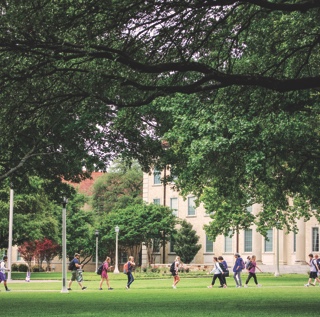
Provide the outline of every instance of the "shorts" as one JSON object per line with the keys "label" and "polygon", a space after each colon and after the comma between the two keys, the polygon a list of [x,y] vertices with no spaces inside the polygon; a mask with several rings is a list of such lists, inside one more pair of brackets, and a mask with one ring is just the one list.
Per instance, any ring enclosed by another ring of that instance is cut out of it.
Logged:
{"label": "shorts", "polygon": [[317,272],[310,272],[309,278],[317,278]]}
{"label": "shorts", "polygon": [[73,281],[82,282],[83,280],[82,274],[82,270],[74,270],[73,272],[72,270],[72,274],[71,281]]}
{"label": "shorts", "polygon": [[6,274],[5,274],[1,272],[0,273],[0,284],[2,281],[6,281],[7,279],[6,278]]}

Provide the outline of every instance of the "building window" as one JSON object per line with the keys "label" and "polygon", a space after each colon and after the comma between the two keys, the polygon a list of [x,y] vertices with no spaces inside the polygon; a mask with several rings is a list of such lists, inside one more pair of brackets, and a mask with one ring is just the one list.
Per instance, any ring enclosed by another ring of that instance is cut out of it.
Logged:
{"label": "building window", "polygon": [[273,250],[273,229],[269,229],[267,232],[266,238],[267,237],[265,240],[265,252],[272,252]]}
{"label": "building window", "polygon": [[177,217],[178,215],[178,198],[170,198],[170,207],[172,210],[172,214]]}
{"label": "building window", "polygon": [[195,197],[188,197],[188,216],[194,216],[195,214]]}
{"label": "building window", "polygon": [[158,205],[160,205],[160,198],[157,198],[153,199],[153,204]]}
{"label": "building window", "polygon": [[208,238],[207,234],[206,237],[206,248],[205,252],[209,253],[213,253],[214,251],[214,242]]}
{"label": "building window", "polygon": [[154,170],[154,174],[153,172],[154,178],[154,184],[157,185],[161,184],[161,172],[159,170],[155,169]]}
{"label": "building window", "polygon": [[160,253],[160,240],[159,238],[155,238],[153,241],[153,252],[156,253]]}
{"label": "building window", "polygon": [[126,263],[128,259],[127,254],[126,252],[121,252],[120,255],[120,263]]}
{"label": "building window", "polygon": [[313,228],[312,229],[312,251],[314,252],[318,252],[319,250],[319,228],[315,227]]}
{"label": "building window", "polygon": [[224,247],[224,252],[229,253],[233,252],[232,251],[232,237],[229,236],[232,234],[232,231],[229,231],[228,236],[225,236]]}
{"label": "building window", "polygon": [[244,248],[244,252],[252,252],[252,229],[246,229],[244,232],[244,244],[245,242]]}
{"label": "building window", "polygon": [[293,233],[293,252],[296,252],[296,240],[297,234],[295,233]]}
{"label": "building window", "polygon": [[173,236],[171,236],[170,245],[170,253],[175,253],[174,246],[175,248],[175,242]]}
{"label": "building window", "polygon": [[21,260],[21,256],[20,252],[17,252],[17,261],[20,261]]}

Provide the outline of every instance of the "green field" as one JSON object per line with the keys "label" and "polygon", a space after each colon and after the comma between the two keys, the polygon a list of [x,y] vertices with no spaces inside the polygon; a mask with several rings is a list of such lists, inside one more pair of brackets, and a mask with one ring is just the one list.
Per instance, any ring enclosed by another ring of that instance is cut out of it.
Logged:
{"label": "green field", "polygon": [[216,314],[220,316],[247,316],[251,315],[264,316],[316,316],[319,308],[320,287],[304,287],[308,276],[295,274],[276,277],[266,274],[258,275],[259,282],[264,286],[258,288],[250,281],[249,288],[235,288],[235,284],[232,278],[227,279],[228,289],[207,288],[211,281],[211,276],[192,278],[183,277],[176,290],[171,287],[172,282],[169,277],[157,278],[146,278],[137,274],[136,279],[129,291],[125,289],[126,282],[124,274],[110,274],[110,281],[113,291],[104,290],[98,291],[99,277],[92,273],[84,274],[85,280],[83,284],[89,288],[83,292],[74,281],[71,291],[67,294],[61,293],[62,283],[54,278],[61,277],[61,273],[48,274],[40,273],[34,273],[33,278],[53,279],[49,281],[44,280],[40,282],[33,280],[29,283],[22,281],[14,281],[8,285],[12,292],[4,292],[4,288],[0,283],[1,316],[124,316],[130,314],[137,316],[212,316]]}

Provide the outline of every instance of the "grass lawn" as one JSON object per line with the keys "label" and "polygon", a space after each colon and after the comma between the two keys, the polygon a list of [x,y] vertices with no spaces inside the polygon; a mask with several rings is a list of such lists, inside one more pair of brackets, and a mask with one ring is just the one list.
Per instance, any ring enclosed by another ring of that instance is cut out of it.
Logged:
{"label": "grass lawn", "polygon": [[[62,287],[61,281],[46,281],[38,282],[33,280],[29,283],[22,281],[15,281],[9,284],[10,292],[5,292],[3,287],[0,283],[0,299],[2,316],[77,316],[124,316],[130,314],[137,316],[211,316],[217,314],[217,316],[247,316],[251,315],[262,316],[316,316],[319,308],[320,287],[303,287],[307,280],[307,275],[294,274],[277,277],[265,274],[258,274],[258,280],[263,286],[259,288],[255,287],[252,279],[249,284],[249,288],[236,288],[232,277],[227,279],[228,289],[211,288],[207,288],[211,281],[211,276],[196,278],[182,278],[176,290],[171,288],[172,282],[170,278],[151,279],[137,276],[130,290],[125,289],[126,282],[124,274],[110,274],[110,281],[113,291],[108,291],[105,285],[103,291],[98,291],[99,277],[91,273],[85,273],[84,285],[88,287],[87,291],[82,291],[75,281],[72,286],[73,290],[66,294],[60,292]],[[243,274],[243,281],[247,275]],[[35,278],[36,274],[30,276]]]}

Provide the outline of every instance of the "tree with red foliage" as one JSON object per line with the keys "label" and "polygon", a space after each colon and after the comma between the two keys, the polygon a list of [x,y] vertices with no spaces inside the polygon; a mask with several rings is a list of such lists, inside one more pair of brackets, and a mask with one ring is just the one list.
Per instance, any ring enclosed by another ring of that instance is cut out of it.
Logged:
{"label": "tree with red foliage", "polygon": [[39,265],[41,268],[43,260],[44,262],[45,260],[47,264],[46,271],[50,271],[50,264],[54,257],[58,255],[61,247],[53,241],[47,238],[42,239],[44,240],[36,240],[36,255],[38,259]]}
{"label": "tree with red foliage", "polygon": [[31,269],[31,262],[34,257],[35,257],[36,253],[37,246],[36,241],[25,241],[22,245],[18,247],[18,252],[19,252],[21,256],[28,265],[28,271],[32,270]]}

